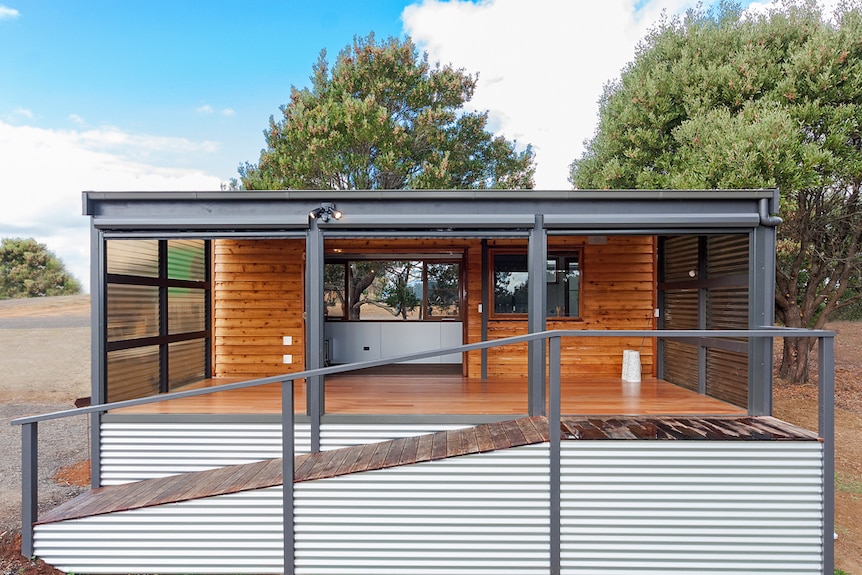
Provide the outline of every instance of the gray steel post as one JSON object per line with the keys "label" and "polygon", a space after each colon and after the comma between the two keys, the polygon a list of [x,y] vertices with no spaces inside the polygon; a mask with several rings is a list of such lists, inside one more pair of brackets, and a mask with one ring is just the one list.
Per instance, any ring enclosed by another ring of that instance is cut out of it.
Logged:
{"label": "gray steel post", "polygon": [[549,424],[549,483],[550,547],[550,575],[559,575],[561,571],[561,336],[550,337],[549,360],[549,378],[550,396],[548,426]]}
{"label": "gray steel post", "polygon": [[[748,329],[756,329],[774,325],[775,264],[775,227],[759,226],[753,230],[749,237],[749,318]],[[749,338],[749,384],[748,413],[753,416],[772,415],[772,396],[773,338]]]}
{"label": "gray steel post", "polygon": [[38,508],[38,423],[33,422],[22,426],[22,501],[21,510],[22,526],[21,535],[22,539],[21,546],[21,554],[26,557],[31,557],[34,553],[34,547],[33,526],[37,520]]}
{"label": "gray steel post", "polygon": [[[91,405],[107,403],[107,381],[106,368],[107,354],[105,350],[106,334],[106,247],[103,233],[93,227],[91,231],[91,284],[90,288],[91,298]],[[101,486],[101,412],[93,412],[90,417],[90,457],[91,487],[95,489]]]}
{"label": "gray steel post", "polygon": [[282,458],[283,522],[283,566],[285,575],[293,575],[295,566],[294,484],[294,445],[295,441],[294,418],[293,380],[284,380],[282,384]]}
{"label": "gray steel post", "polygon": [[[528,333],[536,333],[546,330],[546,281],[545,276],[547,268],[547,237],[543,215],[539,214],[535,216],[534,228],[530,231],[528,253]],[[544,415],[546,411],[545,384],[545,339],[538,341],[529,341],[528,346],[528,409],[531,416]]]}
{"label": "gray steel post", "polygon": [[[481,288],[482,292],[481,297],[481,341],[488,341],[488,321],[491,311],[488,306],[491,305],[488,295],[488,268],[489,264],[488,249],[488,243],[486,239],[482,239],[481,246],[481,275],[482,279]],[[481,376],[482,380],[486,380],[488,376],[488,349],[481,349]],[[466,361],[466,355],[464,360]]]}
{"label": "gray steel post", "polygon": [[[323,311],[324,307],[323,296],[324,273],[323,264],[323,238],[316,219],[310,218],[306,242],[306,295],[306,340],[307,358],[304,369],[315,369],[323,367],[324,326]],[[321,416],[325,409],[324,398],[324,384],[322,376],[307,377],[307,412],[310,418],[311,430],[311,452],[320,452],[320,432]]]}
{"label": "gray steel post", "polygon": [[834,570],[834,519],[835,515],[834,488],[834,470],[835,466],[834,451],[834,338],[830,336],[819,336],[818,342],[818,432],[823,444],[823,573],[831,574]]}

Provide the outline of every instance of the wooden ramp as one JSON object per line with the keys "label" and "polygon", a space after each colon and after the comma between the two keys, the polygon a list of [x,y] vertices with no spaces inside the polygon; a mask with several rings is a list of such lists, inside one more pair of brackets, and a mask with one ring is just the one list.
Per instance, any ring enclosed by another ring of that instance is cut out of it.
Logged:
{"label": "wooden ramp", "polygon": [[[302,482],[429,461],[541,443],[549,441],[547,417],[529,417],[465,428],[296,456],[294,482]],[[40,516],[39,525],[155,506],[282,485],[282,459],[263,461],[94,489]],[[561,439],[566,440],[693,440],[768,441],[818,441],[816,434],[771,417],[710,416],[693,418],[669,417],[564,417],[561,422]]]}

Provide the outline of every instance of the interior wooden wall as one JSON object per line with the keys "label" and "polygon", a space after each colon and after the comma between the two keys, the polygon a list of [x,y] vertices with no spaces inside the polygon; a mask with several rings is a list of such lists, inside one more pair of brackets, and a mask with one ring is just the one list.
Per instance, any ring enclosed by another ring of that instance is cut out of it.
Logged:
{"label": "interior wooden wall", "polygon": [[[565,251],[567,247],[583,249],[581,295],[581,319],[548,319],[547,329],[590,330],[613,329],[651,329],[655,327],[653,311],[656,306],[656,240],[650,236],[608,236],[606,244],[591,244],[587,237],[552,237],[548,241],[548,251]],[[644,375],[654,375],[654,340],[637,338],[565,338],[562,348],[563,375],[596,375],[617,377],[621,375],[623,349],[640,350]],[[488,376],[527,374],[527,344],[488,350]],[[526,320],[492,320],[488,324],[488,340],[528,333]],[[477,304],[468,307],[468,342],[481,341],[481,323]],[[481,293],[481,257],[471,259],[469,285],[472,293]],[[481,356],[479,352],[470,352],[466,371],[475,378],[481,375]],[[489,241],[489,247],[507,247],[519,244],[510,240]],[[521,240],[520,245],[526,248],[526,243]]]}
{"label": "interior wooden wall", "polygon": [[[251,378],[262,377],[300,371],[304,368],[305,351],[303,285],[305,240],[284,239],[280,240],[214,240],[213,257],[213,292],[214,376]],[[291,345],[284,345],[283,336],[292,337]],[[284,364],[284,355],[292,355],[292,363]]]}
{"label": "interior wooden wall", "polygon": [[[304,240],[219,240],[214,243],[214,376],[262,377],[300,370],[304,367],[303,278]],[[583,316],[578,319],[548,319],[548,329],[647,329],[655,327],[656,243],[652,236],[609,236],[605,244],[591,244],[586,237],[549,237],[549,250],[583,249],[581,298]],[[465,278],[465,343],[482,341],[480,306],[482,299],[481,241],[436,239],[363,240],[326,240],[326,250],[361,254],[407,252],[418,253],[445,250],[464,254]],[[640,350],[645,375],[654,374],[654,343],[652,339],[630,338],[567,339],[563,343],[563,374],[620,376],[623,349]],[[488,351],[488,376],[527,374],[527,357],[525,344]],[[527,333],[526,319],[488,321],[488,339],[494,339]],[[479,378],[482,374],[480,352],[470,352],[463,368],[464,375]],[[489,247],[527,245],[524,240],[488,240]],[[292,336],[292,345],[284,346],[282,336]],[[292,364],[283,363],[283,355],[292,355]]]}

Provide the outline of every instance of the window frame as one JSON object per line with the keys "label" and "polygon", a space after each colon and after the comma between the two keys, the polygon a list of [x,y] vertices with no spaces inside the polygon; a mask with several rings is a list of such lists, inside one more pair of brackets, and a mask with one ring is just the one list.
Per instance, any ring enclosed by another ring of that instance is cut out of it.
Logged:
{"label": "window frame", "polygon": [[[584,250],[582,245],[569,247],[549,249],[546,258],[544,285],[546,290],[546,303],[547,301],[547,285],[553,283],[559,283],[558,272],[565,269],[566,263],[575,260],[578,267],[578,298],[576,315],[547,315],[547,320],[562,321],[583,321],[582,313],[583,307]],[[501,247],[488,249],[487,290],[487,297],[489,304],[489,320],[525,320],[529,317],[527,312],[498,312],[495,297],[496,255],[522,255],[526,257],[528,253],[526,248]],[[554,261],[555,278],[553,282],[549,281],[549,264]],[[527,269],[528,279],[529,283],[529,269]]]}
{"label": "window frame", "polygon": [[[344,287],[345,299],[348,295],[347,284],[349,280],[352,262],[383,261],[421,261],[422,298],[419,308],[419,317],[402,319],[394,317],[390,319],[368,318],[350,319],[349,314],[349,302],[345,300],[341,315],[333,315],[324,309],[324,319],[328,322],[370,322],[393,323],[428,322],[464,322],[466,313],[465,308],[466,299],[465,280],[466,269],[464,253],[396,253],[388,252],[384,253],[354,254],[339,253],[335,254],[328,254],[324,259],[324,267],[331,265],[344,265]],[[435,264],[458,264],[457,293],[458,314],[454,316],[429,315],[428,266]]]}

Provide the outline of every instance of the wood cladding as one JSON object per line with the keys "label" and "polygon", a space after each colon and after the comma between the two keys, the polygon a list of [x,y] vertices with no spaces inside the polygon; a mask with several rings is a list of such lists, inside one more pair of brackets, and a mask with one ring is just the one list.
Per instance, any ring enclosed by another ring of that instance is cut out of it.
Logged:
{"label": "wood cladding", "polygon": [[[304,368],[304,307],[303,290],[304,264],[303,257],[305,245],[303,240],[286,239],[282,240],[214,240],[213,255],[213,369],[215,377],[230,377],[253,378],[300,371]],[[292,338],[291,345],[284,345],[284,335]],[[292,356],[292,363],[284,364],[284,355]]]}
{"label": "wood cladding", "polygon": [[[304,363],[303,278],[305,241],[298,239],[246,240],[219,240],[214,242],[214,324],[214,377],[263,377],[302,370]],[[587,237],[549,236],[548,251],[581,250],[581,314],[579,318],[548,319],[547,329],[654,329],[656,270],[655,239],[651,236],[609,236],[604,243],[591,243]],[[325,252],[348,256],[449,253],[463,258],[463,299],[464,343],[482,342],[483,328],[480,306],[483,302],[483,285],[488,283],[482,268],[482,241],[475,239],[326,239]],[[654,376],[654,340],[637,338],[567,338],[562,345],[563,375],[620,376],[623,349],[640,350],[644,376]],[[487,376],[527,374],[527,344],[492,349],[487,352]],[[527,320],[522,317],[515,319],[490,319],[487,324],[487,339],[492,340],[527,333]],[[482,377],[482,352],[470,352],[463,367],[463,375],[472,378]],[[527,249],[526,240],[487,240],[488,248]],[[292,346],[283,346],[282,336],[292,336]],[[283,364],[283,355],[292,355],[292,364]]]}
{"label": "wood cladding", "polygon": [[[547,329],[577,330],[654,329],[653,311],[655,307],[656,255],[655,239],[650,236],[609,236],[606,243],[592,245],[587,237],[549,237],[547,250],[560,252],[575,248],[582,249],[581,318],[547,319]],[[639,350],[644,376],[654,376],[654,340],[639,338],[565,338],[562,343],[562,374],[572,376],[620,377],[623,349]],[[527,375],[527,343],[488,350],[487,376]],[[492,319],[487,323],[488,339],[493,340],[527,333],[527,322],[523,319]],[[478,258],[470,258],[468,288],[472,293],[481,294],[481,251]],[[477,306],[470,306],[467,331],[470,343],[481,341],[481,319]],[[473,351],[468,356],[467,373],[477,378],[481,373],[481,354]],[[525,241],[500,240],[488,242],[489,247],[526,248]]]}

